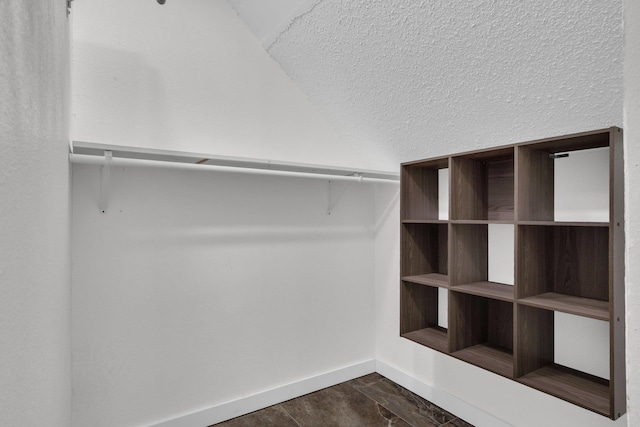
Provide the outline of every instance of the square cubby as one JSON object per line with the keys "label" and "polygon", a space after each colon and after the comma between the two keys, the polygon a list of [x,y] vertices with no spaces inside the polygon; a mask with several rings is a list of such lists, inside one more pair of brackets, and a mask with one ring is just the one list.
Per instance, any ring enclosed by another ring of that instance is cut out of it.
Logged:
{"label": "square cubby", "polygon": [[518,227],[518,266],[517,271],[518,301],[523,304],[609,321],[609,282],[610,278],[609,259],[609,227],[603,226],[523,225]]}
{"label": "square cubby", "polygon": [[509,147],[488,152],[481,152],[452,157],[451,162],[451,191],[451,220],[481,220],[514,221],[514,147]]}
{"label": "square cubby", "polygon": [[423,162],[403,164],[401,170],[401,220],[406,221],[425,221],[448,220],[448,201],[449,195],[448,158],[442,158]]}
{"label": "square cubby", "polygon": [[513,378],[513,303],[459,292],[451,289],[449,301],[449,326],[451,349],[453,355],[458,358],[509,378]]}
{"label": "square cubby", "polygon": [[514,224],[464,224],[456,223],[451,225],[451,255],[449,282],[450,286],[457,291],[498,299],[510,302],[514,300]]}
{"label": "square cubby", "polygon": [[443,317],[447,315],[448,303],[443,297],[446,293],[446,289],[402,280],[401,284],[400,305],[400,336],[444,353],[448,353],[448,345],[447,322]]}
{"label": "square cubby", "polygon": [[[515,373],[517,381],[603,415],[607,415],[611,412],[609,370],[609,323],[586,318],[582,318],[550,310],[518,304],[517,309],[518,324],[517,335],[517,356]],[[579,348],[581,342],[575,342],[575,338],[581,338],[585,341],[591,341],[588,348]],[[574,363],[568,363],[572,358]]]}
{"label": "square cubby", "polygon": [[560,141],[546,141],[518,146],[518,219],[522,221],[591,222],[609,222],[611,142],[610,132],[603,132],[594,134],[580,135]]}
{"label": "square cubby", "polygon": [[403,280],[427,285],[447,287],[449,282],[448,275],[448,223],[406,223],[401,225],[401,275]]}

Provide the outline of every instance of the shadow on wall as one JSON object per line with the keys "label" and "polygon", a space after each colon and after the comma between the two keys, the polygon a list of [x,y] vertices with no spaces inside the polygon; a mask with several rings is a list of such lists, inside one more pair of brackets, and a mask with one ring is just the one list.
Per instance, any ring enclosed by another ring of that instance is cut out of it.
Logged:
{"label": "shadow on wall", "polygon": [[[304,241],[309,243],[332,240],[337,241],[358,238],[372,239],[374,230],[373,185],[348,182],[329,182],[318,179],[299,179],[210,172],[188,172],[156,169],[112,168],[108,213],[100,214],[97,209],[100,187],[98,167],[74,167],[76,209],[89,227],[113,227],[114,233],[108,237],[119,244],[200,246],[239,245],[247,243],[271,244]],[[116,230],[127,230],[121,233]]]}
{"label": "shadow on wall", "polygon": [[[135,146],[138,140],[154,140],[159,142],[158,148],[171,148],[160,146],[161,141],[171,140],[170,128],[167,124],[168,117],[164,89],[165,85],[158,70],[146,62],[142,55],[110,48],[97,44],[77,41],[74,46],[73,70],[74,76],[73,101],[73,137],[77,140]],[[100,141],[91,140],[98,137]]]}

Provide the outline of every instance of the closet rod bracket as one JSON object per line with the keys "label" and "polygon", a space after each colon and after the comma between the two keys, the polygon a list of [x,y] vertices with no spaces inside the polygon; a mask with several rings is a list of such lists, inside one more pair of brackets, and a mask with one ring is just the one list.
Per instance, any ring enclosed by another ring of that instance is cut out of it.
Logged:
{"label": "closet rod bracket", "polygon": [[100,213],[106,213],[107,211],[109,195],[110,187],[110,180],[111,164],[113,156],[112,155],[112,151],[108,150],[105,150],[104,155],[105,159],[105,163],[101,167],[100,195],[98,208]]}

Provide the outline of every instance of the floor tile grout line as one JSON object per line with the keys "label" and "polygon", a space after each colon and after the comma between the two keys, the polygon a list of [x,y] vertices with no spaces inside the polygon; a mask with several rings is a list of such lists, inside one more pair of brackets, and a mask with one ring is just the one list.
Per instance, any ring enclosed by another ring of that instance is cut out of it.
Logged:
{"label": "floor tile grout line", "polygon": [[453,419],[448,421],[440,426],[441,427],[446,427],[448,425],[452,425],[453,422],[457,420],[463,421],[465,420],[462,420],[458,417],[457,417]]}
{"label": "floor tile grout line", "polygon": [[302,427],[298,421],[280,404],[278,404],[279,409],[283,411],[290,419],[294,421],[294,422],[297,426]]}
{"label": "floor tile grout line", "polygon": [[[358,385],[363,389],[368,389],[380,382],[385,380],[394,384],[404,390],[416,400],[423,401],[430,405],[432,405],[444,412],[448,413],[454,417],[440,425],[436,419],[420,413],[420,416],[434,423],[433,425],[439,427],[444,427],[451,426],[453,422],[459,420],[466,423],[466,421],[450,413],[432,402],[401,386],[384,376],[380,374],[380,378],[370,383],[362,384]],[[413,427],[418,427],[413,423],[402,416],[397,414],[386,405],[379,402],[365,393],[365,392],[353,386],[354,381],[349,381],[348,383],[351,387],[379,405],[380,405]]]}
{"label": "floor tile grout line", "polygon": [[[400,419],[412,427],[416,427],[413,423],[407,420],[403,417],[397,414],[389,408],[386,406],[380,403],[363,392],[357,388],[353,386],[351,382],[348,382],[348,385],[353,389],[377,405],[381,406]],[[377,380],[370,384],[366,384],[363,388],[365,388],[380,381],[381,380]],[[385,378],[387,377],[383,377],[381,378]]]}

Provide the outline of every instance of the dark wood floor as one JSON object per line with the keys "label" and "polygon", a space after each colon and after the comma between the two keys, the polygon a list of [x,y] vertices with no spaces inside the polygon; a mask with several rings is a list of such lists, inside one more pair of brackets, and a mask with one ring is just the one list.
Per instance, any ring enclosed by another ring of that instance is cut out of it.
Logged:
{"label": "dark wood floor", "polygon": [[375,373],[331,387],[243,416],[215,425],[217,427],[361,427],[389,426],[404,427],[473,427],[473,426],[378,374]]}

